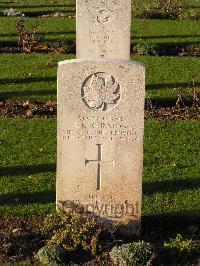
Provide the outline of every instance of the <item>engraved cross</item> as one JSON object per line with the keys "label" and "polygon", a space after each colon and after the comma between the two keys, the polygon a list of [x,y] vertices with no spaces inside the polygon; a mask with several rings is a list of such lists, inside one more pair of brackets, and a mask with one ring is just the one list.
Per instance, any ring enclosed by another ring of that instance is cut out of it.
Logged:
{"label": "engraved cross", "polygon": [[93,162],[97,163],[97,190],[100,190],[101,188],[101,177],[102,179],[101,172],[101,168],[102,164],[107,163],[112,164],[114,167],[114,160],[110,161],[103,161],[102,156],[102,148],[103,144],[96,144],[98,149],[98,156],[97,160],[91,160],[85,159],[85,165],[90,164],[88,163]]}

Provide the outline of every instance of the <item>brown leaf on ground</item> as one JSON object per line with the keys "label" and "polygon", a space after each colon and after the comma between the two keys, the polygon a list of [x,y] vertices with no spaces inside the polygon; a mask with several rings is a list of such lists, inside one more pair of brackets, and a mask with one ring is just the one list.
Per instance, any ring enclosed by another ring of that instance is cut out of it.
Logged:
{"label": "brown leaf on ground", "polygon": [[33,102],[29,100],[5,100],[0,102],[0,117],[3,118],[13,117],[32,118],[51,118],[56,116],[57,109],[57,105],[56,101],[40,102]]}

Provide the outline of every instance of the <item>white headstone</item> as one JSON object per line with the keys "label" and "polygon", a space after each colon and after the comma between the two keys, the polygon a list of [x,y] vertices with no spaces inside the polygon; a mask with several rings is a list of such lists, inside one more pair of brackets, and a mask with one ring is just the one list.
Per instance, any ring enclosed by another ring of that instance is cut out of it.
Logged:
{"label": "white headstone", "polygon": [[143,146],[144,116],[144,101],[145,71],[144,66],[138,63],[124,60],[85,59],[83,60],[70,60],[59,63],[58,72],[58,129],[57,178],[57,204],[64,207],[69,208],[76,204],[84,207],[90,211],[124,225],[125,233],[131,235],[138,235],[140,231],[142,184]]}
{"label": "white headstone", "polygon": [[76,54],[77,58],[93,58],[104,57],[111,58],[130,59],[130,38],[131,16],[131,0],[77,0],[77,12],[76,43],[77,49]]}

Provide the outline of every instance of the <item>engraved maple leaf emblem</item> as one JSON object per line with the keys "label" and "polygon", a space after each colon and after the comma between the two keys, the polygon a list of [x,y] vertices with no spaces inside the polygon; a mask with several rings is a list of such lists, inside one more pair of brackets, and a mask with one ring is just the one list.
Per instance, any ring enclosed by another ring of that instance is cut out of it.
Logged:
{"label": "engraved maple leaf emblem", "polygon": [[120,86],[113,76],[107,75],[104,73],[96,73],[98,74],[93,74],[88,80],[83,88],[82,96],[83,100],[88,106],[89,107],[93,109],[100,109],[103,111],[105,111],[113,107],[119,101],[120,97]]}

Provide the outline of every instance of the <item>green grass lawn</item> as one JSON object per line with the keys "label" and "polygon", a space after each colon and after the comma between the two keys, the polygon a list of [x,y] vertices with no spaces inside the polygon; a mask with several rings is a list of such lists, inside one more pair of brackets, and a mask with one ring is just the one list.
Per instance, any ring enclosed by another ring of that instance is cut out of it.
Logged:
{"label": "green grass lawn", "polygon": [[[63,40],[68,39],[74,39],[75,37],[75,19],[62,19],[56,18],[58,19],[46,18],[45,19],[39,18],[24,18],[25,24],[27,30],[30,31],[31,27],[31,26],[36,25],[38,26],[38,34],[41,38],[41,43],[51,43],[61,39]],[[16,22],[20,20],[19,18],[5,17],[0,17],[0,22],[1,28],[0,35],[1,45],[7,45],[8,41],[16,43],[17,37],[16,26]]]}
{"label": "green grass lawn", "polygon": [[[46,213],[53,210],[55,206],[55,169],[56,147],[56,127],[55,120],[49,119],[48,120],[42,119],[28,120],[6,119],[1,121],[2,125],[1,138],[1,164],[0,191],[1,197],[0,215],[26,215]],[[12,131],[12,136],[9,132]]]}
{"label": "green grass lawn", "polygon": [[[23,216],[37,214],[43,215],[52,211],[55,209],[55,181],[56,147],[56,121],[53,119],[3,119],[1,122],[2,126],[1,139],[1,159],[0,194],[0,215],[6,216],[15,215]],[[196,213],[199,209],[200,202],[199,177],[200,168],[199,159],[200,152],[199,127],[199,121],[190,121],[171,123],[161,123],[154,121],[147,121],[145,125],[145,141],[144,150],[143,215],[173,215],[179,213]]]}
{"label": "green grass lawn", "polygon": [[[132,35],[132,43],[137,43],[141,41],[150,42],[161,44],[180,44],[184,42],[194,44],[200,42],[200,21],[190,21],[182,20],[184,21],[170,20],[163,20],[145,19],[141,20],[137,19],[133,19],[131,31]],[[37,18],[24,18],[27,29],[30,29],[32,25],[38,25],[38,33],[42,38],[42,42],[48,43],[55,42],[60,39],[75,39],[75,18],[70,19],[66,19],[56,18],[58,19],[48,18],[43,19]],[[1,24],[0,39],[1,43],[3,44],[8,41],[16,41],[17,35],[15,25],[19,18],[5,17],[0,17],[0,26]]]}
{"label": "green grass lawn", "polygon": [[145,129],[144,162],[144,184],[143,188],[144,192],[143,201],[143,215],[170,214],[182,212],[199,212],[200,188],[199,186],[200,182],[200,167],[199,160],[200,156],[199,121],[190,121],[174,123],[175,122],[161,123],[153,121],[147,121]]}
{"label": "green grass lawn", "polygon": [[[42,13],[55,11],[68,12],[75,12],[75,0],[44,0],[46,1],[40,0],[22,0],[14,1],[2,0],[0,3],[0,12],[11,7],[23,12],[24,12],[28,15],[33,15],[36,13]],[[133,0],[132,3],[132,8],[138,8],[142,10],[143,8],[143,11],[145,7],[152,8],[159,6],[159,0],[142,0],[144,1],[137,0]],[[184,9],[189,10],[193,10],[199,7],[199,1],[197,0],[184,0],[184,4],[185,2]]]}
{"label": "green grass lawn", "polygon": [[[15,55],[9,54],[5,54],[1,56],[1,62],[4,64],[3,73],[1,73],[1,98],[25,98],[41,100],[42,99],[56,99],[56,84],[57,62],[63,60],[73,58],[75,57],[72,55],[62,56],[46,55],[39,55],[29,54],[31,55],[21,54]],[[50,66],[47,65],[50,64]]]}
{"label": "green grass lawn", "polygon": [[159,44],[176,44],[191,43],[195,44],[200,42],[200,21],[188,21],[184,20],[182,21],[174,20],[142,19],[144,20],[134,19],[133,18],[131,31],[132,35],[132,42],[137,43],[140,41],[151,42]]}
{"label": "green grass lawn", "polygon": [[[0,98],[27,99],[39,100],[56,99],[56,82],[57,62],[60,61],[74,58],[74,55],[68,55],[22,54],[1,54],[1,64],[4,66],[1,71],[0,84]],[[196,88],[200,83],[200,74],[199,70],[200,64],[199,59],[194,57],[186,57],[182,58],[178,57],[162,57],[140,56],[136,56],[131,59],[145,64],[147,69],[146,88],[146,97],[152,99],[156,102],[161,100],[166,101],[176,98],[178,94],[186,95],[190,95],[192,90],[191,84],[194,81]]]}
{"label": "green grass lawn", "polygon": [[34,14],[39,15],[40,13],[51,12],[57,12],[57,11],[69,13],[75,13],[76,5],[75,1],[73,0],[52,0],[54,1],[48,0],[44,0],[46,1],[40,0],[24,0],[12,1],[4,0],[0,2],[0,12],[10,8],[15,8],[15,9],[24,13],[27,15],[29,15],[33,16]]}

